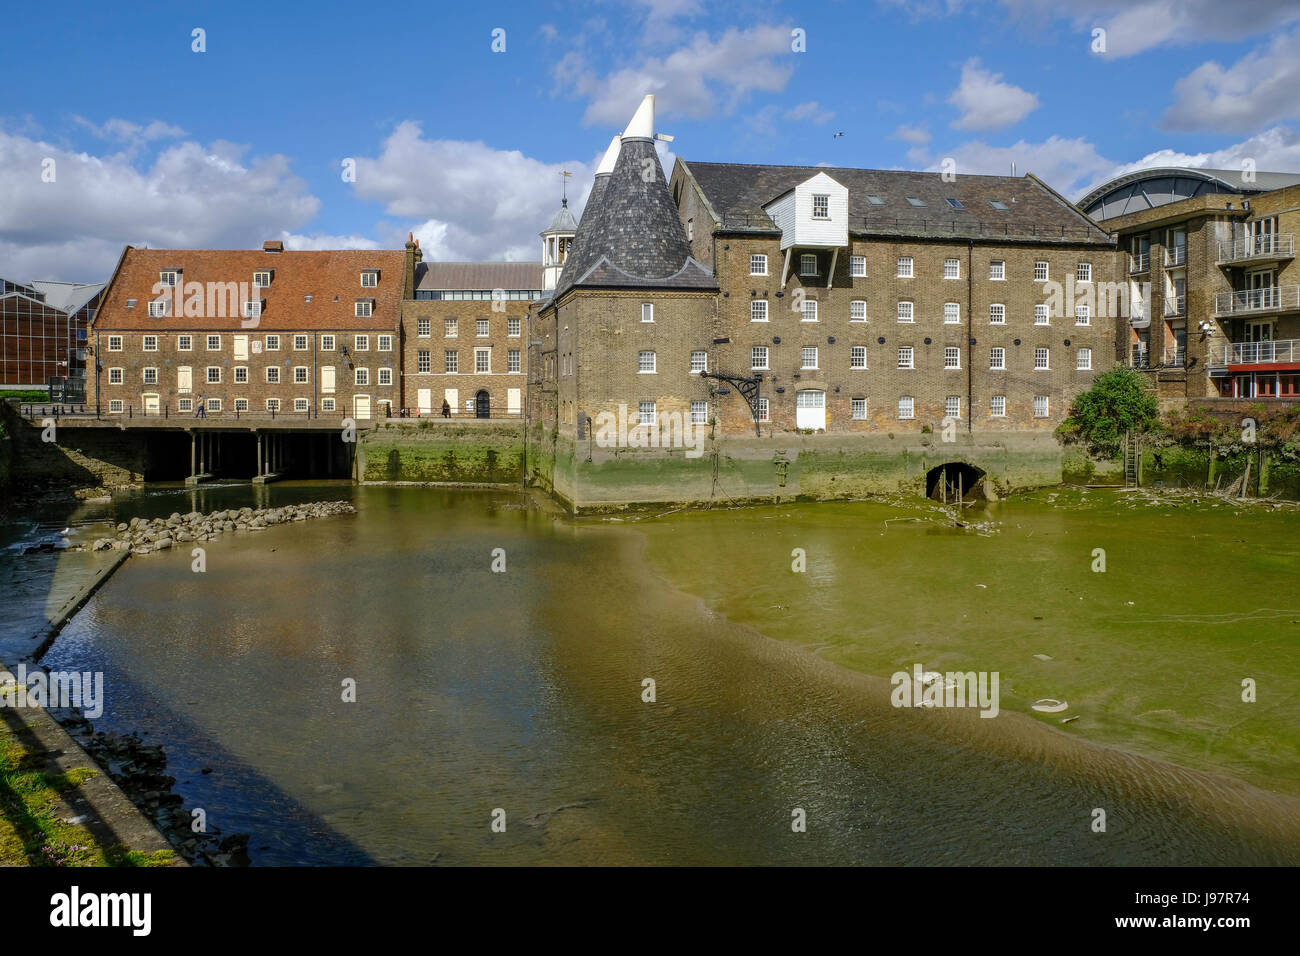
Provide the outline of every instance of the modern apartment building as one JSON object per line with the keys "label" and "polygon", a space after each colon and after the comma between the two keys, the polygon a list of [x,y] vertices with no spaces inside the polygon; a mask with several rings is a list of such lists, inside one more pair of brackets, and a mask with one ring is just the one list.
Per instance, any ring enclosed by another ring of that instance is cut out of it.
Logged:
{"label": "modern apartment building", "polygon": [[90,397],[104,415],[193,415],[199,412],[222,416],[328,415],[366,420],[398,413],[400,393],[400,325],[406,273],[402,251],[285,251],[280,241],[267,241],[261,250],[162,250],[126,248],[104,294],[102,307],[90,325],[88,350],[95,363]]}
{"label": "modern apartment building", "polygon": [[1112,232],[1125,255],[1131,301],[1138,304],[1116,328],[1121,360],[1151,375],[1162,399],[1231,398],[1294,398],[1300,395],[1300,266],[1295,263],[1294,235],[1300,228],[1300,174],[1185,168],[1159,168],[1137,171],[1099,186],[1080,201],[1080,208]]}

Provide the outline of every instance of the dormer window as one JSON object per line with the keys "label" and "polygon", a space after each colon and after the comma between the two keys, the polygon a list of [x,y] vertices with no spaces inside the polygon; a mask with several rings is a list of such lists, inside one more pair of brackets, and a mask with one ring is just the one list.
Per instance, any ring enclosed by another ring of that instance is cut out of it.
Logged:
{"label": "dormer window", "polygon": [[817,267],[817,256],[814,254],[802,254],[800,258],[800,276],[815,276],[818,274]]}
{"label": "dormer window", "polygon": [[866,198],[871,205],[876,206],[880,206],[885,205],[885,200],[876,195],[868,195]]}
{"label": "dormer window", "polygon": [[361,272],[361,287],[366,288],[374,288],[378,286],[379,270],[366,270]]}
{"label": "dormer window", "polygon": [[812,218],[816,219],[829,220],[829,194],[813,194],[812,199]]}
{"label": "dormer window", "polygon": [[370,317],[373,313],[374,299],[357,299],[355,303],[355,310],[354,315],[357,317]]}
{"label": "dormer window", "polygon": [[951,197],[946,197],[946,201],[954,210],[961,210],[965,209],[964,204],[959,199]]}
{"label": "dormer window", "polygon": [[260,317],[262,309],[262,303],[259,298],[254,300],[248,300],[244,302],[243,313],[243,318],[253,318]]}
{"label": "dormer window", "polygon": [[268,288],[271,283],[271,271],[255,271],[253,279],[253,284],[254,288]]}
{"label": "dormer window", "polygon": [[168,300],[164,298],[149,301],[149,315],[152,317],[166,316],[168,311]]}
{"label": "dormer window", "polygon": [[914,207],[924,207],[927,205],[922,199],[915,197],[907,197],[907,202]]}
{"label": "dormer window", "polygon": [[175,271],[163,271],[158,274],[160,275],[159,284],[170,287],[175,287],[177,284],[178,273]]}
{"label": "dormer window", "polygon": [[989,202],[991,207],[995,209],[1004,211],[1009,208],[1006,204],[999,200],[990,200]]}

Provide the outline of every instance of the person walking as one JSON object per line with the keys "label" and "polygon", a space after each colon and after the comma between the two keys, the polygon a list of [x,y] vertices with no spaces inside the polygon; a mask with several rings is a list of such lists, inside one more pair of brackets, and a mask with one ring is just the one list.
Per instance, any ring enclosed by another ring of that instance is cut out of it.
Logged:
{"label": "person walking", "polygon": [[206,413],[205,398],[204,396],[200,396],[196,404],[195,417],[206,419]]}
{"label": "person walking", "polygon": [[444,399],[442,406],[442,416],[445,418],[450,418],[451,414],[451,408],[448,400]]}

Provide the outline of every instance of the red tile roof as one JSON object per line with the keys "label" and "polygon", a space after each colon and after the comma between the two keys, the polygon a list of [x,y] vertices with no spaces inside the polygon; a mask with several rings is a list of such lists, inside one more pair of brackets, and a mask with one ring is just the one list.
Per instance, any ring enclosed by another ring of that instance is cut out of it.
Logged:
{"label": "red tile roof", "polygon": [[[397,329],[400,319],[406,253],[386,250],[296,251],[272,253],[260,250],[162,250],[127,247],[92,327],[97,330],[228,330],[254,327],[260,330]],[[179,270],[173,316],[150,317],[148,303],[159,296],[154,290],[162,271]],[[243,295],[264,302],[257,326],[245,326],[242,314]],[[273,272],[271,286],[257,290],[252,285],[255,270]],[[216,284],[209,296],[209,284],[242,283],[244,288],[220,303],[222,286]],[[372,316],[362,318],[354,315],[356,299],[374,300]],[[376,288],[361,287],[361,272],[377,268],[380,273]],[[194,297],[192,283],[200,283],[203,298]],[[129,299],[135,299],[134,309],[126,307]],[[185,315],[187,307],[201,314]],[[231,298],[238,304],[234,309],[228,304]]]}

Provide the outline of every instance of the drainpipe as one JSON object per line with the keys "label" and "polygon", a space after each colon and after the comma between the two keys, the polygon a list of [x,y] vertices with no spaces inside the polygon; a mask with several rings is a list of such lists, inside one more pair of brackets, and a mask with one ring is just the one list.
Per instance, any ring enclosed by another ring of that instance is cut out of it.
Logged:
{"label": "drainpipe", "polygon": [[96,330],[95,350],[94,359],[94,367],[96,383],[96,416],[98,420],[101,413],[100,406],[100,374],[99,367],[101,359],[100,346],[100,332]]}
{"label": "drainpipe", "polygon": [[968,356],[967,368],[968,376],[967,416],[968,434],[973,435],[973,420],[974,416],[973,401],[973,362],[974,350],[971,344],[973,337],[973,240],[968,240],[968,287],[967,320],[968,335],[966,344]]}

